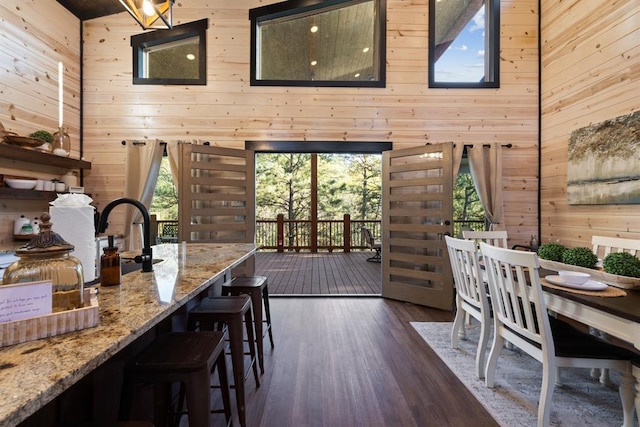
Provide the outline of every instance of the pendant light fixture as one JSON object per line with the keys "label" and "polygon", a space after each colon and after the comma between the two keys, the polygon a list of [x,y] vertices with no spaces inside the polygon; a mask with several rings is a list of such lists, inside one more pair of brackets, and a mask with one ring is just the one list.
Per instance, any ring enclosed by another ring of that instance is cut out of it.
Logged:
{"label": "pendant light fixture", "polygon": [[172,7],[175,0],[119,0],[129,13],[139,24],[144,30],[151,29],[172,29]]}

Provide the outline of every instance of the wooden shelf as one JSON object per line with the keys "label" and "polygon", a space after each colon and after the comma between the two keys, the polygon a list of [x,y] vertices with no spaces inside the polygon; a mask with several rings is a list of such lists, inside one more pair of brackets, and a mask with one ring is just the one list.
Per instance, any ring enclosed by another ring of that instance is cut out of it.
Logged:
{"label": "wooden shelf", "polygon": [[7,187],[0,187],[0,199],[34,200],[47,201],[47,202],[55,200],[57,197],[58,192],[52,191],[24,190],[26,189],[15,189]]}
{"label": "wooden shelf", "polygon": [[57,167],[65,169],[80,169],[87,170],[91,169],[91,163],[83,160],[63,157],[48,153],[41,152],[24,148],[17,146],[4,143],[0,153],[0,158],[26,162]]}

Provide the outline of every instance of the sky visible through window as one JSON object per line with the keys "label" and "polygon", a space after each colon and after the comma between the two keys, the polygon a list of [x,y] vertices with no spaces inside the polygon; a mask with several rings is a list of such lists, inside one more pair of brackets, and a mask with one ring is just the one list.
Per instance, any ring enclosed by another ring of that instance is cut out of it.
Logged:
{"label": "sky visible through window", "polygon": [[446,51],[435,64],[435,81],[442,82],[479,82],[485,77],[485,7],[483,6],[474,17],[473,17]]}

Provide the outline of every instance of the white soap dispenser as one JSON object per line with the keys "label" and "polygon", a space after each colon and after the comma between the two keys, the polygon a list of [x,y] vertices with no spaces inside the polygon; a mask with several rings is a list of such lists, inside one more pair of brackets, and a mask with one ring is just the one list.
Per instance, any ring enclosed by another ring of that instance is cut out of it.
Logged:
{"label": "white soap dispenser", "polygon": [[30,225],[30,220],[23,215],[22,214],[19,218],[14,221],[14,235],[33,234],[31,233],[32,232],[28,233],[23,232],[23,228],[27,228],[29,227],[25,227]]}

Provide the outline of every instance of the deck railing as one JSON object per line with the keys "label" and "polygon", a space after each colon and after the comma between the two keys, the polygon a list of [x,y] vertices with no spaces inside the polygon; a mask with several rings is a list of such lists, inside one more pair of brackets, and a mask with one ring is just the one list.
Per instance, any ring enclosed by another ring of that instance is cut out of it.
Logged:
{"label": "deck railing", "polygon": [[151,242],[160,243],[176,243],[178,240],[178,221],[174,220],[157,220],[156,215],[150,215],[151,223],[150,227],[151,235]]}
{"label": "deck railing", "polygon": [[[320,250],[348,252],[368,248],[362,232],[362,226],[370,229],[374,237],[379,238],[381,234],[381,220],[353,220],[347,213],[342,220],[317,220],[317,226],[314,232],[311,220],[289,220],[280,215],[274,220],[262,219],[256,221],[256,244],[265,250],[290,251],[307,251],[316,252]],[[151,241],[162,242],[177,242],[177,230],[178,222],[170,220],[156,220],[157,225],[152,225],[152,232],[156,231]],[[485,220],[454,220],[453,236],[461,236],[461,230],[465,227],[472,230],[484,230]],[[314,243],[313,234],[317,236]]]}
{"label": "deck railing", "polygon": [[[336,250],[347,252],[353,249],[364,249],[368,248],[362,232],[362,226],[370,229],[374,237],[379,238],[381,234],[381,220],[352,220],[347,213],[342,220],[317,220],[317,238],[315,247],[313,241],[313,229],[311,220],[289,220],[280,215],[274,220],[256,220],[256,242],[261,248],[271,250],[275,249],[280,252],[308,250],[314,252],[321,250],[331,251]],[[454,221],[453,236],[461,236],[463,227],[473,230],[485,230],[485,220],[465,220],[463,221]]]}
{"label": "deck railing", "polygon": [[256,243],[264,249],[276,250],[280,252],[308,250],[314,252],[321,250],[327,250],[331,252],[335,250],[349,252],[353,249],[364,249],[368,248],[360,230],[364,227],[370,228],[374,236],[380,236],[380,220],[352,220],[347,213],[342,220],[316,220],[317,227],[314,231],[312,220],[286,220],[283,215],[278,215],[277,219],[271,220],[256,220]]}

